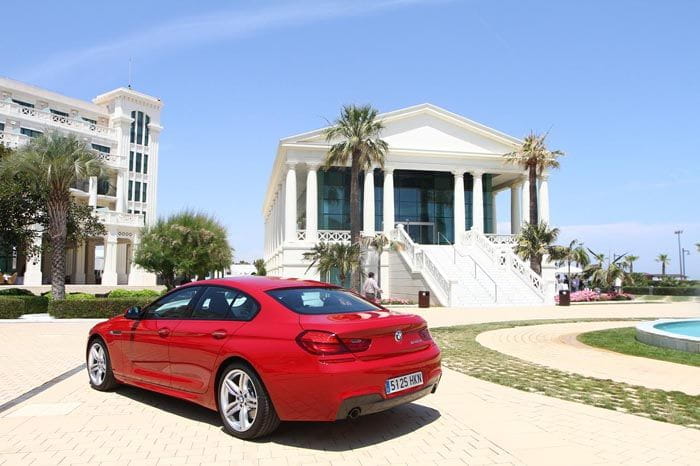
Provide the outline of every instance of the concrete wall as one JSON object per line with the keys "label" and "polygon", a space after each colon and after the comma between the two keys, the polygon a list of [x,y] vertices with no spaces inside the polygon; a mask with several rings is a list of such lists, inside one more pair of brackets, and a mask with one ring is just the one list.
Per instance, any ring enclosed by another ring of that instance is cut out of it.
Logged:
{"label": "concrete wall", "polygon": [[[386,297],[408,299],[414,302],[418,302],[418,291],[431,290],[419,273],[412,273],[400,254],[393,251],[388,254],[390,296],[383,296]],[[431,305],[436,306],[440,305],[439,304],[431,291]]]}

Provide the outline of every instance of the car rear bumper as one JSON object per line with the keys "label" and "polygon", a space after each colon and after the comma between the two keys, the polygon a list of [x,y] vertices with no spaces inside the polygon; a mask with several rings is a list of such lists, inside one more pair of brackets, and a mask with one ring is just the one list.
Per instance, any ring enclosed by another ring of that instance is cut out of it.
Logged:
{"label": "car rear bumper", "polygon": [[436,391],[439,382],[435,382],[423,387],[419,390],[408,394],[387,399],[378,394],[359,396],[346,399],[341,404],[336,417],[337,420],[345,419],[351,417],[350,412],[355,409],[359,409],[358,415],[365,415],[379,412],[393,408],[400,405],[412,402]]}

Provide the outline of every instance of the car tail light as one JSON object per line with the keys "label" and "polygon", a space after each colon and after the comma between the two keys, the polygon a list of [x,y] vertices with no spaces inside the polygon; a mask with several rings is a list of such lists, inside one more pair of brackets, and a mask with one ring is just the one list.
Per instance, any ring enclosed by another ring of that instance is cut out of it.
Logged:
{"label": "car tail light", "polygon": [[370,339],[351,338],[342,340],[332,333],[325,331],[309,330],[301,333],[296,339],[297,343],[305,350],[310,353],[316,355],[334,355],[352,352],[360,352],[368,349],[371,341]]}
{"label": "car tail light", "polygon": [[432,337],[428,328],[426,327],[417,332],[423,341],[432,341]]}

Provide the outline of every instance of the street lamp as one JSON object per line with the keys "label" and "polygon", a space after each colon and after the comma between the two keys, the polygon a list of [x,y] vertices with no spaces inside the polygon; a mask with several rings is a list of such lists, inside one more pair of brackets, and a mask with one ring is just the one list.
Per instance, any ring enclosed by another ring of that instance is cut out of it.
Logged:
{"label": "street lamp", "polygon": [[683,248],[682,251],[682,273],[687,279],[687,273],[685,263],[685,256],[690,255],[690,251],[687,249]]}
{"label": "street lamp", "polygon": [[683,232],[683,230],[677,230],[673,233],[677,235],[678,239],[679,262],[680,274],[679,279],[682,280],[683,274],[683,264],[682,266],[683,259],[683,255],[681,245],[681,241],[680,237]]}

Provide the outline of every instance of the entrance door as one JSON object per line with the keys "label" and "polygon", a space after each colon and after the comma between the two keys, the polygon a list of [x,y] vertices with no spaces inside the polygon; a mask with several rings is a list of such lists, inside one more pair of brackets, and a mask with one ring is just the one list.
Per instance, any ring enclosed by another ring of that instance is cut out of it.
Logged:
{"label": "entrance door", "polygon": [[438,244],[438,236],[436,226],[434,222],[402,221],[396,223],[404,225],[405,230],[414,242],[418,244]]}

